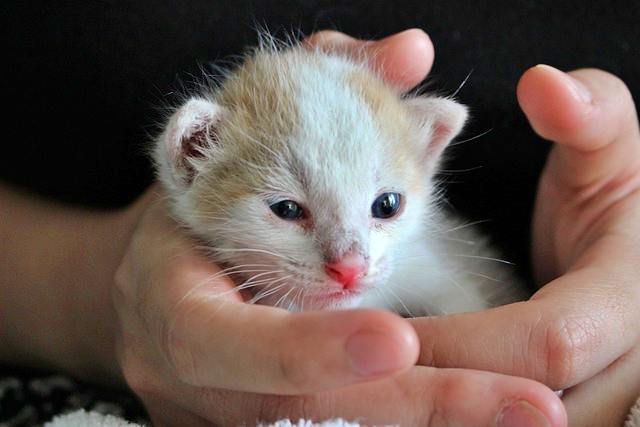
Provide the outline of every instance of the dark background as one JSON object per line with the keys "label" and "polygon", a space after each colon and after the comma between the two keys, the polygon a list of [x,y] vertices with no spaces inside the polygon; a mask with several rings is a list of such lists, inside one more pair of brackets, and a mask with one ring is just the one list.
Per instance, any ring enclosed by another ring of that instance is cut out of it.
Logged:
{"label": "dark background", "polygon": [[431,36],[437,51],[429,88],[452,94],[472,69],[474,73],[459,94],[459,99],[471,107],[473,118],[461,140],[492,129],[488,134],[453,149],[447,169],[471,171],[446,174],[449,198],[454,207],[472,220],[490,220],[483,225],[521,266],[526,266],[528,227],[536,183],[548,146],[533,135],[515,101],[515,86],[525,68],[544,62],[566,70],[585,66],[599,67],[622,76],[638,99],[639,79],[640,4],[637,0],[601,2],[512,0],[496,1],[264,1],[151,0],[147,1],[5,1],[1,3],[3,63],[0,81],[5,108],[0,157],[0,179],[67,202],[104,208],[124,206],[140,194],[153,179],[145,151],[161,117],[158,108],[175,102],[175,94],[191,88],[208,62],[231,58],[256,41],[256,26],[265,26],[277,34],[300,30],[305,33],[332,27],[361,38],[379,38],[410,27],[424,28]]}
{"label": "dark background", "polygon": [[[447,170],[472,170],[444,175],[451,204],[471,220],[489,220],[483,224],[526,275],[529,223],[536,183],[549,146],[535,137],[516,105],[515,83],[525,69],[538,63],[548,63],[565,70],[581,67],[599,67],[623,77],[638,100],[640,68],[640,0],[590,2],[553,0],[457,1],[448,0],[418,1],[292,1],[132,0],[28,1],[0,0],[0,30],[1,38],[0,95],[5,99],[0,144],[0,179],[68,203],[101,208],[125,207],[151,183],[152,171],[144,152],[161,119],[159,108],[176,102],[176,93],[185,93],[201,77],[201,68],[211,61],[228,60],[256,42],[256,26],[265,26],[277,34],[300,30],[307,34],[319,29],[335,28],[362,38],[378,38],[411,27],[425,28],[436,46],[436,60],[428,86],[444,94],[453,93],[470,71],[474,72],[458,98],[471,107],[473,118],[461,140],[492,130],[486,135],[453,148]],[[14,382],[0,401],[0,424],[10,419],[14,425],[39,425],[58,412],[81,407],[92,409],[106,401],[132,421],[145,415],[133,397],[75,383],[40,396],[30,388],[33,381],[60,382],[53,374],[0,367],[0,377]]]}

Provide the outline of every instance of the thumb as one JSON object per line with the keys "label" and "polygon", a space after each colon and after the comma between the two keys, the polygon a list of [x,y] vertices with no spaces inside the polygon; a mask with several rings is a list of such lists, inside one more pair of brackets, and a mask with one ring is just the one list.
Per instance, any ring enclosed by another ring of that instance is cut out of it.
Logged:
{"label": "thumb", "polygon": [[640,138],[635,107],[630,92],[621,80],[609,73],[595,69],[582,69],[566,73],[546,65],[538,65],[529,69],[521,78],[517,90],[518,101],[535,131],[542,137],[557,143],[550,160],[553,166],[554,179],[571,188],[583,188],[637,171],[640,166]]}
{"label": "thumb", "polygon": [[429,72],[434,60],[434,47],[429,37],[423,30],[414,28],[397,33],[377,41],[366,41],[355,39],[345,34],[336,31],[326,30],[318,32],[309,37],[305,42],[308,46],[317,47],[323,50],[347,54],[356,57],[363,53],[382,74],[387,82],[392,84],[405,91],[410,89],[419,84]]}

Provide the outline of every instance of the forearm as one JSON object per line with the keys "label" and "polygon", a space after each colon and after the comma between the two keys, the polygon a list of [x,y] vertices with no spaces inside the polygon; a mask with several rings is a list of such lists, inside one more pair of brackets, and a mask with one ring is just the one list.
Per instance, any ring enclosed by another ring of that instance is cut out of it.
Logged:
{"label": "forearm", "polygon": [[119,378],[114,352],[114,334],[115,320],[110,294],[114,273],[128,243],[128,239],[137,220],[140,202],[128,210],[113,212],[98,212],[66,206],[21,193],[0,184],[0,306],[0,362],[5,363],[61,369],[79,376],[110,380]]}

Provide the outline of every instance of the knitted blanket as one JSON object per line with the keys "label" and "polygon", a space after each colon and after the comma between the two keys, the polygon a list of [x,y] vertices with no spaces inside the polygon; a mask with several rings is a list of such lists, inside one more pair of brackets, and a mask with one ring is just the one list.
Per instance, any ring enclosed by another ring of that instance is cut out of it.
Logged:
{"label": "knitted blanket", "polygon": [[[144,410],[133,395],[117,390],[104,390],[89,384],[84,384],[61,375],[28,371],[2,370],[0,365],[0,426],[41,426],[44,422],[47,427],[136,427],[145,425],[148,421]],[[358,423],[338,419],[323,422],[319,424],[303,420],[296,421],[282,420],[270,427],[358,427]],[[625,427],[640,427],[640,399],[638,399],[628,416]]]}
{"label": "knitted blanket", "polygon": [[[52,421],[45,424],[45,427],[138,427],[141,425],[130,423],[120,418],[108,415],[102,415],[95,412],[86,412],[83,410],[55,417]],[[351,423],[341,419],[331,420],[320,423],[315,423],[308,421],[300,420],[296,423],[287,419],[268,426],[264,425],[258,427],[359,427],[358,423]],[[640,427],[640,397],[630,412],[624,427]]]}
{"label": "knitted blanket", "polygon": [[[45,424],[45,427],[139,427],[142,425],[130,423],[120,418],[109,415],[102,415],[95,412],[87,412],[81,410],[69,414],[55,417],[52,421]],[[301,420],[295,423],[287,419],[282,420],[270,425],[260,425],[257,427],[359,427],[358,423],[350,423],[341,419],[331,420],[320,423],[314,423],[309,421]]]}

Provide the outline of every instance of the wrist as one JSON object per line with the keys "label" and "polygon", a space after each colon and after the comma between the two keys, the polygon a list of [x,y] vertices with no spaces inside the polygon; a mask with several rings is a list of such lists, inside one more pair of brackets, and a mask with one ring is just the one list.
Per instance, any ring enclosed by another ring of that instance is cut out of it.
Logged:
{"label": "wrist", "polygon": [[74,297],[68,299],[70,315],[69,329],[74,331],[75,340],[71,347],[74,355],[73,362],[64,369],[87,380],[111,383],[124,383],[115,352],[115,341],[116,331],[119,326],[112,298],[115,274],[125,254],[139,219],[156,195],[152,187],[125,209],[110,213],[96,220],[89,235],[94,236],[86,251],[77,253],[76,259],[84,259],[86,271],[78,277],[88,279],[92,286],[88,286],[83,280],[72,280],[73,286],[71,290]]}

